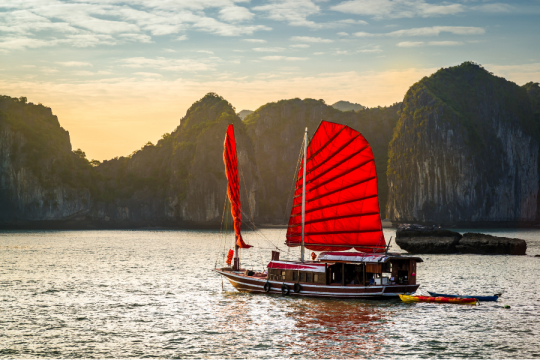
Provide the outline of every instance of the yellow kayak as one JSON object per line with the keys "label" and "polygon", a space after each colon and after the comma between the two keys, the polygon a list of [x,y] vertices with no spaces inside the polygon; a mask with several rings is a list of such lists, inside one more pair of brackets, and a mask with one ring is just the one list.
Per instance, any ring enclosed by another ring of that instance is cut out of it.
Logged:
{"label": "yellow kayak", "polygon": [[406,303],[420,302],[441,303],[445,303],[466,304],[473,305],[477,303],[477,299],[473,298],[458,298],[442,297],[420,296],[400,295],[399,296],[402,301]]}

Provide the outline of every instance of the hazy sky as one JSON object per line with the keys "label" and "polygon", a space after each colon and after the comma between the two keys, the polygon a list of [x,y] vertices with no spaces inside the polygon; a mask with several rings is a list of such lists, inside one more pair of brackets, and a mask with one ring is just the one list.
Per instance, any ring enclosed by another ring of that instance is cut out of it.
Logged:
{"label": "hazy sky", "polygon": [[70,132],[73,147],[83,149],[89,157],[101,160],[128,154],[150,140],[155,143],[163,133],[173,131],[190,105],[211,91],[219,93],[239,110],[254,109],[268,102],[297,97],[323,99],[330,104],[342,99],[368,106],[388,105],[402,100],[405,93],[412,84],[440,68],[470,60],[480,63],[489,70],[521,85],[529,81],[540,82],[540,0],[484,1],[365,0],[335,1],[298,0],[280,1],[187,0],[91,0],[69,1],[47,0],[1,0],[0,5],[0,94],[27,97],[29,101],[50,106],[64,128]]}

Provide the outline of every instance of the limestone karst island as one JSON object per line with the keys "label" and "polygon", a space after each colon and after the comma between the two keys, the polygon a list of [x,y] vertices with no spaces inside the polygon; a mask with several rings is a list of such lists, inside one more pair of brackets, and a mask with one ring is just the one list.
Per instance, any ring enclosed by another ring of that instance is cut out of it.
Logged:
{"label": "limestone karst island", "polygon": [[494,75],[476,63],[466,62],[457,66],[441,69],[411,85],[403,100],[390,106],[369,108],[341,101],[331,106],[321,100],[297,98],[268,103],[251,112],[243,111],[237,114],[232,104],[218,94],[209,93],[193,104],[181,118],[178,125],[154,144],[149,142],[129,155],[102,161],[88,160],[83,149],[72,149],[69,133],[46,104],[33,104],[24,97],[15,98],[4,95],[0,101],[1,150],[0,226],[5,229],[30,228],[73,229],[119,229],[149,227],[197,228],[218,228],[221,223],[227,181],[222,162],[223,135],[228,124],[234,124],[238,146],[238,162],[242,169],[242,202],[248,204],[255,224],[286,224],[291,204],[288,191],[298,158],[299,143],[305,128],[316,129],[322,119],[351,127],[361,132],[373,149],[378,176],[379,202],[382,218],[394,223],[415,223],[429,225],[477,227],[486,226],[534,226],[540,223],[538,200],[539,181],[540,91],[538,83],[530,82],[521,86]]}

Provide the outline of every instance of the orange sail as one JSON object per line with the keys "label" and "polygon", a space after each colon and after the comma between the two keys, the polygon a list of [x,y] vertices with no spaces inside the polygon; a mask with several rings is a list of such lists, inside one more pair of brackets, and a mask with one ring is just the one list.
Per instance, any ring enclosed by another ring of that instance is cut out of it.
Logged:
{"label": "orange sail", "polygon": [[231,211],[234,222],[234,228],[236,239],[236,245],[240,248],[248,248],[252,247],[244,242],[241,235],[241,203],[238,170],[236,145],[233,126],[231,123],[227,130],[224,145],[224,155],[223,155],[226,171],[225,171],[228,182],[228,187],[227,191],[231,206]]}

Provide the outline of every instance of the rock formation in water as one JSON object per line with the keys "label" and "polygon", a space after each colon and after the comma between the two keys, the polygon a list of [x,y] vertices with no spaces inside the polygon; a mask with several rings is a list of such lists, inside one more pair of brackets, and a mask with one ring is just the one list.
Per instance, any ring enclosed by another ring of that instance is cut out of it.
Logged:
{"label": "rock formation in water", "polygon": [[53,115],[51,109],[40,104],[27,103],[26,98],[12,98],[8,96],[0,96],[0,224],[12,224],[22,221],[42,221],[67,219],[72,216],[87,211],[92,204],[92,189],[95,189],[95,179],[92,167],[81,151],[72,152],[69,133],[60,126],[57,117]]}
{"label": "rock formation in water", "polygon": [[538,189],[539,185],[538,164],[539,143],[537,126],[527,91],[513,83],[493,75],[477,65],[468,62],[458,66],[440,70],[428,78],[424,78],[410,88],[405,97],[394,136],[389,148],[388,178],[389,192],[387,208],[388,219],[397,222],[443,223],[514,222],[533,222],[536,217]]}
{"label": "rock formation in water", "polygon": [[396,244],[410,253],[421,254],[444,254],[461,253],[478,254],[501,255],[526,255],[527,243],[521,239],[517,239],[487,235],[479,233],[465,233],[463,236],[459,233],[444,229],[417,225],[403,224],[398,229],[396,233]]}
{"label": "rock formation in water", "polygon": [[396,103],[392,106],[367,109],[356,112],[343,112],[325,104],[323,100],[305,99],[292,99],[266,104],[247,117],[244,121],[250,136],[254,142],[255,158],[261,174],[261,192],[259,196],[259,218],[262,223],[287,224],[292,204],[291,193],[291,188],[296,178],[295,169],[299,160],[305,128],[308,127],[309,137],[313,135],[321,120],[329,121],[347,125],[360,132],[369,142],[373,150],[378,171],[379,197],[380,207],[384,217],[384,207],[387,191],[385,170],[388,157],[388,145],[397,121],[397,111],[400,105]]}

